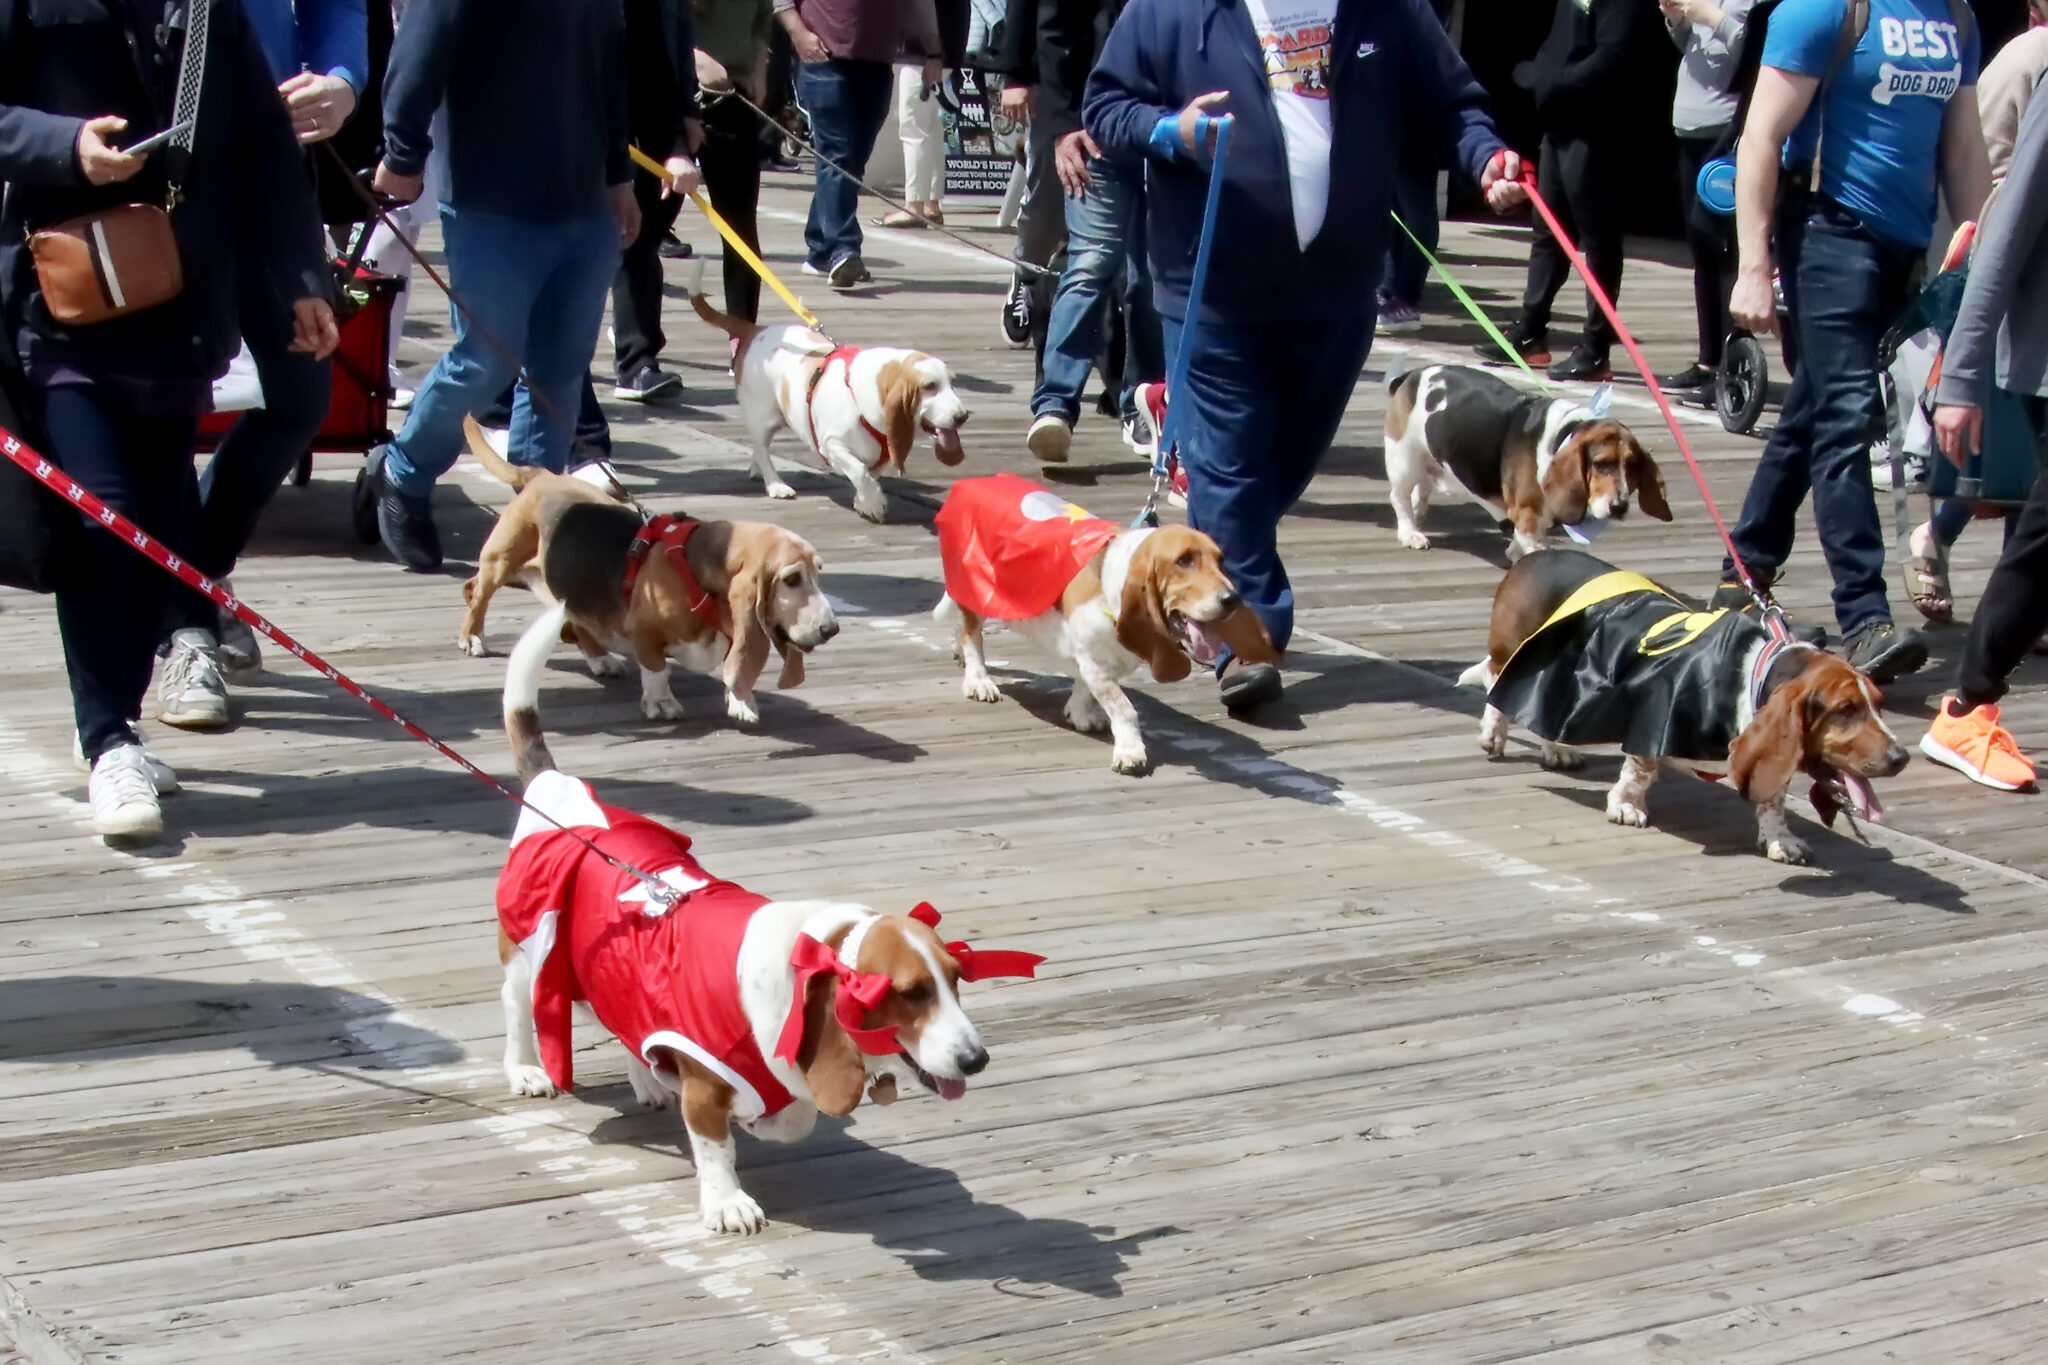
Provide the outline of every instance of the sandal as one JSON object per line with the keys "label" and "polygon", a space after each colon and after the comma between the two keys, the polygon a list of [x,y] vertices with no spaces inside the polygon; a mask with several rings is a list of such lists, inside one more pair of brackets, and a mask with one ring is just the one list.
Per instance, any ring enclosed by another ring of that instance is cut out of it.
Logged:
{"label": "sandal", "polygon": [[944,222],[942,213],[925,214],[913,211],[897,210],[872,220],[876,226],[897,229],[922,229],[932,224]]}
{"label": "sandal", "polygon": [[1930,624],[1945,625],[1953,621],[1955,603],[1949,579],[1946,556],[1913,554],[1903,567],[1905,589],[1911,603]]}

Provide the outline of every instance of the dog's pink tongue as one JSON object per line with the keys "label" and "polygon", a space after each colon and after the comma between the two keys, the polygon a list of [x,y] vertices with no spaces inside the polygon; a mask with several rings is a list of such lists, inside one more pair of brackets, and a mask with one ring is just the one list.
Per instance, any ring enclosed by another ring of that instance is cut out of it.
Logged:
{"label": "dog's pink tongue", "polygon": [[964,459],[964,451],[959,433],[957,428],[936,428],[933,432],[933,443],[936,455],[942,464],[950,466],[960,464]]}
{"label": "dog's pink tongue", "polygon": [[964,1096],[968,1087],[964,1080],[935,1077],[936,1090],[942,1099],[949,1101],[956,1100]]}
{"label": "dog's pink tongue", "polygon": [[1871,784],[1860,775],[1844,772],[1841,776],[1842,785],[1857,816],[1870,823],[1882,823],[1884,818],[1883,808]]}
{"label": "dog's pink tongue", "polygon": [[1225,646],[1221,632],[1212,623],[1187,621],[1186,628],[1192,656],[1196,662],[1203,664],[1213,664],[1220,656]]}

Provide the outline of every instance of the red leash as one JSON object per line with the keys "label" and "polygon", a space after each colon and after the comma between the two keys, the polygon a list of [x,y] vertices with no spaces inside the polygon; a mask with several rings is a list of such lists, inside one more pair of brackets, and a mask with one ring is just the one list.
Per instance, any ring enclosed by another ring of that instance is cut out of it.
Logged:
{"label": "red leash", "polygon": [[281,629],[270,623],[83,487],[5,428],[0,426],[0,453],[51,491],[78,508],[169,573],[325,676],[339,687],[471,775],[573,837],[615,869],[636,877],[647,886],[650,897],[666,908],[679,897],[676,888],[612,856],[586,838],[526,801],[523,796],[405,717]]}
{"label": "red leash", "polygon": [[1612,326],[1660,410],[1697,485],[1707,509],[1742,584],[1756,602],[1773,633],[1786,633],[1781,613],[1763,594],[1734,544],[1732,536],[1708,488],[1702,470],[1664,392],[1654,378],[1649,365],[1609,295],[1595,277],[1588,264],[1537,189],[1533,169],[1527,172],[1523,185],[1535,209],[1584,282],[1588,291]]}

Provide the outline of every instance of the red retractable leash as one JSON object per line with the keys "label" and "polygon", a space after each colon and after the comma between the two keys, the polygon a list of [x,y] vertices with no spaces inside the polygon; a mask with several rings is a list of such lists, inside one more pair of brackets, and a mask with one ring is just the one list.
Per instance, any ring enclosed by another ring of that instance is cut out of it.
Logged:
{"label": "red retractable leash", "polygon": [[573,837],[615,869],[638,879],[646,886],[651,900],[665,909],[673,905],[681,893],[675,887],[607,853],[595,843],[530,803],[519,793],[407,718],[281,629],[273,625],[67,475],[59,467],[0,426],[0,452],[38,482],[97,521],[145,557],[323,675],[351,695],[489,787]]}
{"label": "red retractable leash", "polygon": [[1535,170],[1525,160],[1523,186],[1537,212],[1586,285],[1588,291],[1616,333],[1661,412],[1694,479],[1739,580],[1757,604],[1768,630],[1782,640],[1791,638],[1780,608],[1764,595],[1733,542],[1731,534],[1709,490],[1702,471],[1668,399],[1654,377],[1648,363],[1613,302],[1537,188]]}

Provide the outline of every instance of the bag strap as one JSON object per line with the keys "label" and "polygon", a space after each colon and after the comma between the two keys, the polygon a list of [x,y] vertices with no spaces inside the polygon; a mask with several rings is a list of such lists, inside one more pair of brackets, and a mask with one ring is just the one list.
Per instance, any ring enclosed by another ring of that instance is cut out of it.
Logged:
{"label": "bag strap", "polygon": [[210,17],[214,0],[186,0],[183,15],[185,34],[171,122],[174,132],[166,148],[166,169],[169,186],[167,207],[175,208],[182,199],[182,184],[190,168],[209,46]]}

